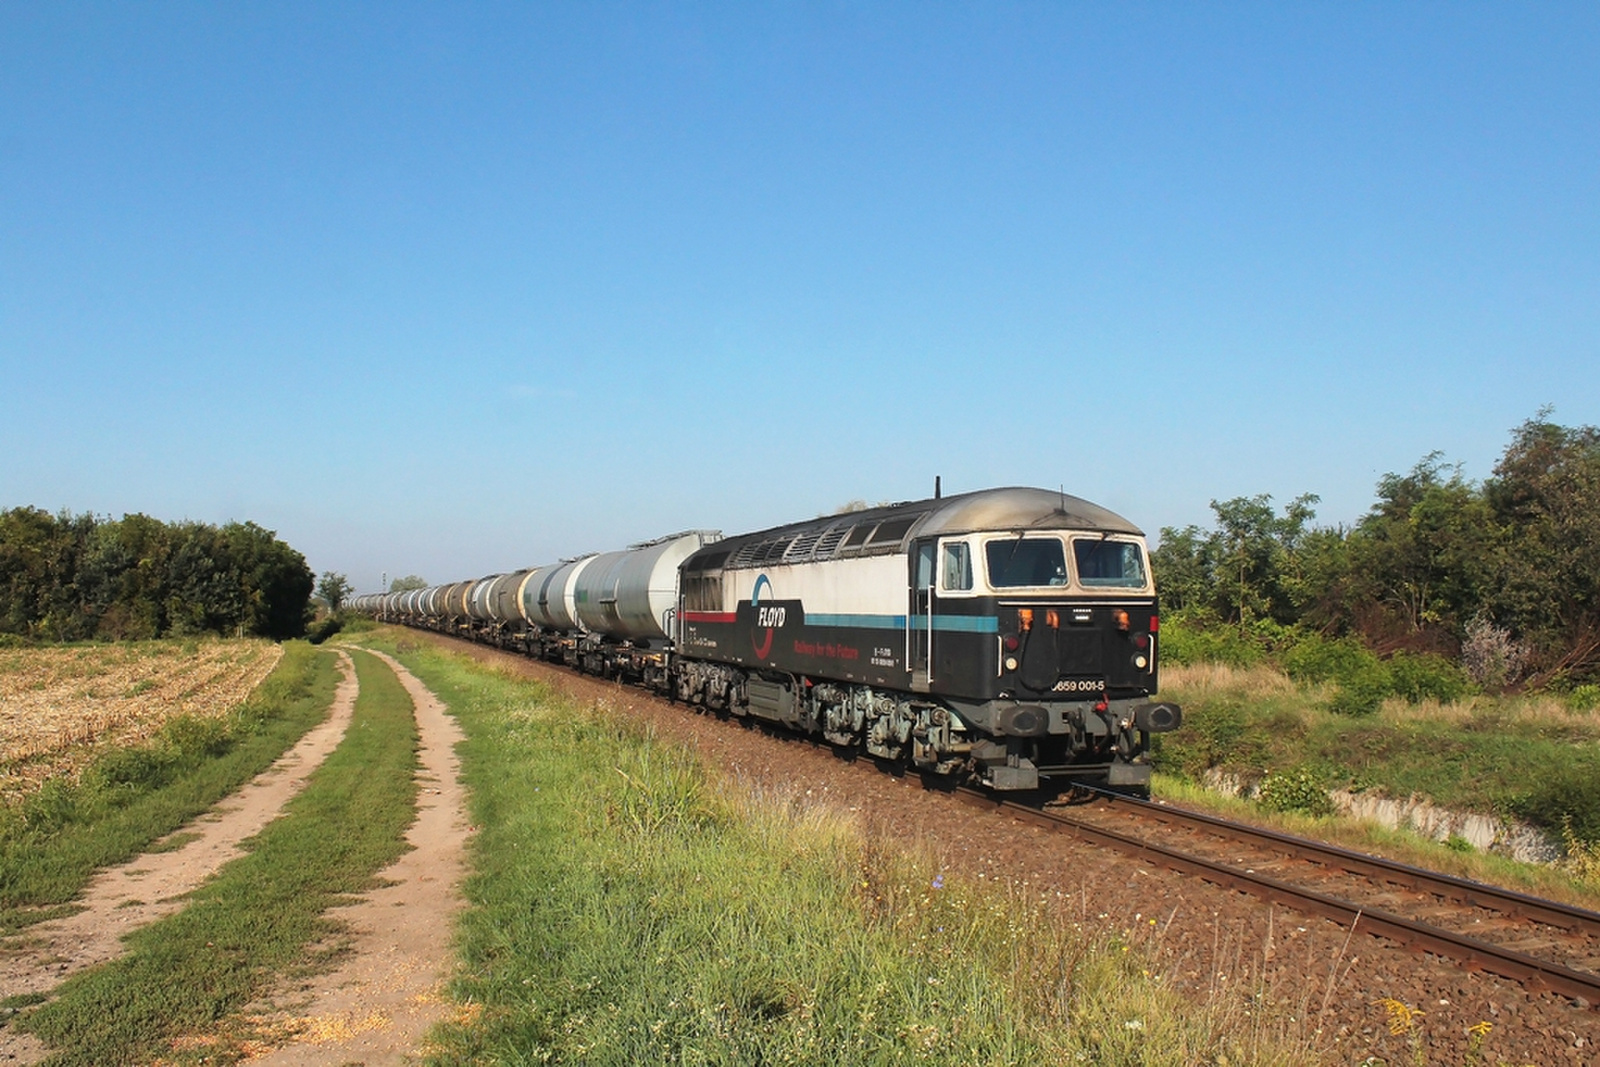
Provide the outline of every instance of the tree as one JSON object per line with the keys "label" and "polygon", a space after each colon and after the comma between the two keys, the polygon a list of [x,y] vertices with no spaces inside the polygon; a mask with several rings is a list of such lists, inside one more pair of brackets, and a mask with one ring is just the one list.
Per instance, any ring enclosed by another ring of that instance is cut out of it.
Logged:
{"label": "tree", "polygon": [[1386,474],[1377,485],[1378,500],[1357,527],[1351,543],[1356,566],[1371,586],[1366,595],[1377,598],[1403,633],[1415,635],[1432,629],[1459,641],[1468,622],[1479,612],[1483,593],[1493,572],[1497,535],[1496,524],[1481,489],[1463,479],[1458,467],[1447,467],[1437,451],[1419,461],[1407,475]]}
{"label": "tree", "polygon": [[1161,528],[1158,548],[1152,550],[1152,567],[1157,583],[1157,589],[1166,610],[1177,611],[1214,607],[1214,535],[1193,524],[1181,528],[1167,527]]}
{"label": "tree", "polygon": [[427,588],[429,584],[425,579],[417,575],[413,574],[391,580],[388,592],[395,593]]}
{"label": "tree", "polygon": [[1217,519],[1217,530],[1206,532],[1194,526],[1163,529],[1153,561],[1163,597],[1172,609],[1206,609],[1225,619],[1241,623],[1264,617],[1282,623],[1296,622],[1306,591],[1301,555],[1318,496],[1304,493],[1286,506],[1281,516],[1274,511],[1268,494],[1210,502]]}
{"label": "tree", "polygon": [[1541,678],[1560,673],[1586,677],[1600,670],[1600,532],[1600,429],[1590,426],[1565,428],[1548,421],[1548,408],[1518,428],[1486,487],[1487,504],[1504,531],[1504,543],[1496,561],[1496,582],[1489,600],[1492,615],[1534,646],[1534,664]]}
{"label": "tree", "polygon": [[317,584],[317,594],[328,604],[330,612],[335,614],[339,612],[346,597],[353,591],[353,587],[344,574],[325,570]]}
{"label": "tree", "polygon": [[276,538],[275,533],[250,522],[229,524],[223,531],[237,560],[248,607],[245,624],[248,632],[276,640],[298,637],[305,633],[315,579],[302,554]]}
{"label": "tree", "polygon": [[157,637],[167,633],[247,633],[279,639],[303,634],[314,578],[301,555],[252,522],[219,527],[193,522],[166,524],[136,513],[117,521],[67,513],[54,516],[34,507],[0,512],[0,631],[56,641],[92,638],[131,639]]}

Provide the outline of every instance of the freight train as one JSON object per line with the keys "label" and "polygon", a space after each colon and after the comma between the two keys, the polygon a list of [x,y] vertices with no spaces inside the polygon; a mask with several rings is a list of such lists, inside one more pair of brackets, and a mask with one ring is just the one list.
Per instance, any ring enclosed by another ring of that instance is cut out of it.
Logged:
{"label": "freight train", "polygon": [[356,597],[351,608],[382,619],[470,638],[607,678],[627,680],[693,706],[774,724],[953,782],[971,781],[998,791],[1060,790],[1075,783],[1147,791],[1151,736],[1180,727],[1181,708],[1157,699],[1159,630],[1156,594],[1142,531],[1111,511],[1065,493],[1029,488],[1000,488],[848,512],[729,537],[701,529],[542,566],[419,590]]}

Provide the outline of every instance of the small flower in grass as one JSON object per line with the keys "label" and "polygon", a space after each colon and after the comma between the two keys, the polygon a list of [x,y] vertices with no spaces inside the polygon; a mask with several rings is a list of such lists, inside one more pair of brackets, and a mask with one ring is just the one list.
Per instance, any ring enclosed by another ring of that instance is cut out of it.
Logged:
{"label": "small flower in grass", "polygon": [[939,874],[934,877],[931,885],[934,890],[941,890],[944,886],[943,874]]}
{"label": "small flower in grass", "polygon": [[1372,1003],[1382,1008],[1387,1016],[1390,1034],[1394,1036],[1403,1036],[1412,1032],[1418,1024],[1418,1019],[1426,1013],[1419,1009],[1412,1007],[1397,999],[1386,997]]}

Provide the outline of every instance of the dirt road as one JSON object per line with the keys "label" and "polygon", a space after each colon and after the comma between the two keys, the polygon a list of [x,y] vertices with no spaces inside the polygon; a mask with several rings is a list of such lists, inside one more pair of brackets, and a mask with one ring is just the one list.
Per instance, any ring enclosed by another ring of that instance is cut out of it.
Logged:
{"label": "dirt road", "polygon": [[[283,991],[259,1019],[279,1050],[260,1049],[259,1062],[295,1064],[404,1063],[412,1060],[428,1027],[451,1011],[439,991],[451,963],[449,937],[460,899],[463,842],[469,831],[453,748],[462,735],[440,702],[398,663],[376,652],[396,671],[415,704],[419,733],[419,812],[406,837],[413,849],[378,876],[382,885],[339,914],[352,931],[344,963],[337,972]],[[117,957],[127,934],[182,908],[189,893],[242,851],[240,845],[272,821],[341,740],[350,722],[358,690],[351,657],[341,650],[341,678],[330,715],[261,776],[168,839],[185,842],[174,850],[149,852],[97,876],[81,899],[82,912],[38,925],[0,943],[0,997],[48,992],[74,973]],[[0,1028],[0,1063],[35,1063],[51,1051],[32,1036]]]}

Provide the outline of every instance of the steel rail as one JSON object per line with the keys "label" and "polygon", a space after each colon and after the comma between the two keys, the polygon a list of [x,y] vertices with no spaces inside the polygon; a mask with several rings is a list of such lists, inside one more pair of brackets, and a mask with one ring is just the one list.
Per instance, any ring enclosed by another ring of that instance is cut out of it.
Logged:
{"label": "steel rail", "polygon": [[1192,810],[1099,791],[1107,801],[1126,804],[1141,817],[1175,825],[1195,825],[1236,837],[1287,850],[1291,855],[1316,861],[1364,877],[1384,879],[1408,889],[1432,893],[1470,905],[1494,910],[1515,918],[1527,918],[1573,932],[1600,936],[1600,913],[1515,891],[1420,868],[1338,846],[1245,824],[1236,823]]}
{"label": "steel rail", "polygon": [[[1060,814],[1006,800],[976,789],[961,788],[955,794],[967,803],[1056,829],[1066,829],[1087,840],[1138,856],[1147,856],[1169,868],[1200,877],[1208,881],[1330,919],[1338,923],[1461,963],[1469,969],[1478,969],[1520,982],[1531,989],[1548,989],[1593,1007],[1600,1006],[1600,976],[1583,972],[1468,937],[1290,885],[1102,827],[1093,826]],[[1223,824],[1231,831],[1235,824]]]}

